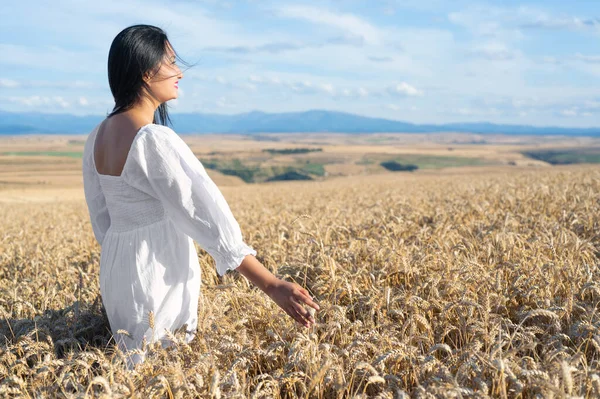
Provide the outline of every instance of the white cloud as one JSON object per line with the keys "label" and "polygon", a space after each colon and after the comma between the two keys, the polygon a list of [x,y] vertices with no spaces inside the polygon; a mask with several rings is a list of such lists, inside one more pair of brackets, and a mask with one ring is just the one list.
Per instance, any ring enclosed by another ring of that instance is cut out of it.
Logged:
{"label": "white cloud", "polygon": [[321,24],[336,28],[353,35],[357,35],[364,39],[366,43],[376,45],[381,43],[383,35],[379,29],[362,19],[349,13],[337,13],[321,8],[297,5],[283,6],[277,10],[280,16],[306,20],[316,24]]}
{"label": "white cloud", "polygon": [[[220,18],[216,18],[202,7],[190,2],[176,2],[168,4],[160,4],[155,1],[146,1],[132,0],[124,2],[119,0],[107,0],[100,3],[90,2],[84,9],[77,0],[62,0],[49,6],[40,5],[37,0],[23,0],[18,7],[0,7],[0,18],[3,22],[3,29],[11,31],[34,31],[41,35],[49,34],[60,44],[60,48],[50,48],[4,44],[0,46],[3,56],[0,64],[5,64],[35,67],[41,65],[45,68],[54,68],[66,71],[77,71],[93,69],[104,72],[108,47],[118,32],[127,26],[142,22],[154,25],[164,28],[178,52],[188,55],[187,59],[192,59],[198,55],[201,46],[231,47],[236,46],[256,46],[271,42],[268,34],[252,34],[243,30],[241,25]],[[85,50],[70,52],[64,49],[73,46],[81,48],[81,43],[85,43]],[[140,9],[144,10],[143,21],[140,20]],[[54,21],[63,21],[59,25]],[[282,40],[286,39],[284,34]]]}
{"label": "white cloud", "polygon": [[313,94],[318,92],[318,89],[322,86],[315,87],[312,82],[307,80],[299,81],[291,81],[283,81],[283,85],[291,90],[296,93],[309,93]]}
{"label": "white cloud", "polygon": [[510,60],[515,58],[515,53],[508,48],[505,43],[497,42],[490,42],[477,46],[470,51],[471,54],[480,57],[490,60],[495,61],[503,61]]}
{"label": "white cloud", "polygon": [[579,115],[578,111],[576,109],[572,108],[570,109],[565,109],[560,111],[560,113],[562,116],[571,117],[575,117]]}
{"label": "white cloud", "polygon": [[600,55],[584,55],[580,53],[575,54],[575,59],[578,60],[588,63],[592,63],[597,64],[595,63],[600,63]]}
{"label": "white cloud", "polygon": [[86,89],[96,90],[105,88],[105,86],[93,82],[80,80],[68,81],[51,81],[29,80],[0,79],[0,87],[7,88],[33,88],[40,89],[44,88],[53,89],[69,90]]}
{"label": "white cloud", "polygon": [[402,111],[400,110],[409,111],[418,111],[419,108],[413,105],[414,106],[409,106],[407,107],[389,103],[391,104],[386,104],[386,108],[387,108],[394,111]]}
{"label": "white cloud", "polygon": [[22,97],[10,97],[7,99],[11,102],[20,104],[27,107],[33,107],[48,106],[54,108],[60,108],[65,109],[70,107],[70,103],[61,96],[46,96],[32,95],[34,96]]}
{"label": "white cloud", "polygon": [[237,104],[230,99],[224,96],[222,96],[215,101],[215,105],[219,108],[236,108]]}
{"label": "white cloud", "polygon": [[0,79],[0,87],[5,88],[16,88],[20,86],[19,82],[16,81],[11,79]]}
{"label": "white cloud", "polygon": [[594,107],[589,107],[589,103],[586,105],[584,102],[583,106],[574,106],[560,110],[559,115],[569,118],[578,117],[590,117],[597,113],[597,109],[592,108]]}
{"label": "white cloud", "polygon": [[377,62],[392,62],[394,59],[392,57],[386,56],[371,56],[367,57],[370,61]]}
{"label": "white cloud", "polygon": [[452,12],[448,14],[448,20],[453,23],[469,30],[478,37],[482,37],[495,36],[504,29],[501,22],[509,19],[511,15],[509,10],[497,7],[475,5],[459,11]]}
{"label": "white cloud", "polygon": [[595,101],[591,100],[589,101],[585,101],[583,104],[584,108],[591,110],[596,110],[600,111],[600,101]]}
{"label": "white cloud", "polygon": [[438,10],[443,9],[450,4],[454,6],[460,5],[463,1],[459,0],[456,0],[451,3],[447,2],[447,0],[384,0],[385,7],[383,11],[389,14],[395,14],[395,8],[406,9],[412,9],[422,11],[427,11]]}
{"label": "white cloud", "polygon": [[549,56],[544,56],[540,58],[540,61],[543,63],[556,65],[560,65],[562,62],[557,57]]}
{"label": "white cloud", "polygon": [[[257,90],[257,85],[263,83],[257,80],[261,78],[255,75],[249,77],[250,83],[246,81],[241,81],[229,78],[222,76],[209,76],[205,74],[192,71],[187,74],[185,78],[188,83],[185,84],[192,84],[197,81],[213,84],[215,83],[221,86],[224,86],[234,90],[255,91]],[[180,87],[180,94],[183,93]]]}
{"label": "white cloud", "polygon": [[382,83],[379,87],[375,86],[367,87],[363,86],[361,81],[353,85],[345,79],[339,78],[332,81],[314,75],[298,74],[289,74],[280,73],[281,76],[252,74],[235,79],[226,80],[200,74],[196,75],[187,74],[203,82],[224,85],[234,90],[253,91],[258,91],[262,93],[273,93],[268,90],[283,91],[290,93],[317,96],[326,94],[335,98],[350,98],[354,99],[370,97],[378,98],[384,96],[417,97],[423,95],[423,91],[406,82],[401,82],[391,86],[386,86]]}
{"label": "white cloud", "polygon": [[36,94],[37,95],[0,97],[0,104],[8,110],[15,112],[20,112],[26,110],[47,113],[60,113],[85,114],[96,113],[96,114],[108,112],[113,108],[114,102],[111,98],[105,97],[71,96],[42,95]]}
{"label": "white cloud", "polygon": [[241,87],[250,91],[256,91],[257,89],[257,85],[250,83],[243,83],[242,82]]}
{"label": "white cloud", "polygon": [[600,19],[583,19],[571,16],[554,16],[543,13],[532,12],[530,15],[532,17],[530,21],[523,23],[521,27],[528,28],[557,29],[580,30],[600,30]]}
{"label": "white cloud", "polygon": [[329,94],[333,94],[335,93],[335,89],[332,84],[328,83],[324,84],[323,83],[320,87],[322,90]]}
{"label": "white cloud", "polygon": [[528,6],[510,7],[504,7],[485,5],[473,5],[462,10],[449,13],[448,18],[450,22],[464,27],[481,36],[495,36],[499,34],[510,34],[514,38],[525,38],[521,29],[585,30],[600,30],[600,19],[586,19],[573,16],[555,15],[538,8]]}
{"label": "white cloud", "polygon": [[104,65],[93,61],[98,58],[99,54],[89,50],[77,52],[56,46],[43,46],[39,47],[11,44],[0,44],[0,52],[3,56],[0,59],[0,65],[8,65],[14,67],[42,68],[48,71],[55,70],[63,72],[80,72],[83,70],[90,72],[98,72],[103,71]]}
{"label": "white cloud", "polygon": [[424,94],[421,91],[417,89],[413,86],[405,82],[401,82],[393,86],[388,89],[389,92],[394,95],[409,96],[420,96]]}

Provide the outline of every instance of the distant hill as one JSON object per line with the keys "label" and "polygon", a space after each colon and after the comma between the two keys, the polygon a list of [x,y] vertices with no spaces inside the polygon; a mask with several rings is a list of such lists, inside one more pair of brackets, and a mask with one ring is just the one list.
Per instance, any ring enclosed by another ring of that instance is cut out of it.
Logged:
{"label": "distant hill", "polygon": [[[483,122],[479,123],[425,124],[414,124],[406,122],[377,118],[366,117],[347,113],[321,110],[312,110],[307,112],[277,113],[252,112],[233,115],[186,113],[172,114],[173,128],[180,134],[227,133],[250,134],[265,133],[321,132],[362,133],[398,132],[411,133],[459,132],[485,134],[532,135],[600,136],[600,128],[579,128],[537,127],[521,125],[502,125]],[[0,111],[0,135],[36,134],[87,134],[105,117],[101,115],[77,116],[68,114],[12,113]]]}

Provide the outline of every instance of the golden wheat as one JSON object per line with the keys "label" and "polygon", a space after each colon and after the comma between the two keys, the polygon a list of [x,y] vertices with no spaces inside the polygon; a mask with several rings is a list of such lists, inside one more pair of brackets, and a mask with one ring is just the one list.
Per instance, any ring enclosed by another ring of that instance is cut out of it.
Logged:
{"label": "golden wheat", "polygon": [[[459,175],[385,175],[307,183],[300,182],[222,188],[248,243],[258,250],[258,259],[278,276],[302,284],[322,307],[315,315],[317,324],[306,331],[299,327],[260,291],[235,272],[219,278],[209,255],[199,247],[202,282],[196,337],[187,344],[184,329],[167,333],[168,348],[150,341],[135,353],[146,353],[146,361],[131,371],[110,330],[100,297],[98,279],[100,249],[93,237],[84,201],[0,203],[0,395],[6,397],[320,398],[549,397],[595,397],[600,395],[600,317],[597,309],[600,297],[600,168],[581,166],[517,172],[511,175],[490,172]],[[146,320],[154,330],[153,313]]]}

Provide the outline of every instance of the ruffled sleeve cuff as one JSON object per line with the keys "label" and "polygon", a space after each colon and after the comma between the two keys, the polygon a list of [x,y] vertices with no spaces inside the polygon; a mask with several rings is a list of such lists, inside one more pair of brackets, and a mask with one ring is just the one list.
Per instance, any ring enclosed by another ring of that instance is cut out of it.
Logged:
{"label": "ruffled sleeve cuff", "polygon": [[240,266],[246,255],[251,255],[256,256],[257,252],[250,246],[244,243],[242,243],[230,251],[212,251],[211,255],[215,261],[216,265],[216,270],[219,276],[223,276],[227,271],[235,269]]}

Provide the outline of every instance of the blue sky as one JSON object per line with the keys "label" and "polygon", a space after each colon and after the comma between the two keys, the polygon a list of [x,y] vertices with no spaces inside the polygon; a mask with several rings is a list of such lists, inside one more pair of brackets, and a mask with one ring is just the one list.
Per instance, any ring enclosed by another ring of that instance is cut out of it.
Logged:
{"label": "blue sky", "polygon": [[107,52],[115,35],[126,26],[143,22],[164,28],[181,58],[196,64],[180,82],[180,98],[170,102],[172,112],[204,112],[228,114],[252,111],[281,112],[326,109],[421,123],[441,123],[466,121],[583,127],[600,126],[600,0],[499,2],[424,0],[223,1],[211,0],[140,1],[104,0],[100,2],[24,0],[5,4],[0,9],[0,110],[103,115],[113,109],[106,73]]}

